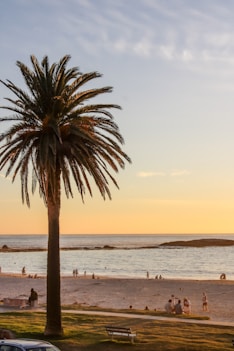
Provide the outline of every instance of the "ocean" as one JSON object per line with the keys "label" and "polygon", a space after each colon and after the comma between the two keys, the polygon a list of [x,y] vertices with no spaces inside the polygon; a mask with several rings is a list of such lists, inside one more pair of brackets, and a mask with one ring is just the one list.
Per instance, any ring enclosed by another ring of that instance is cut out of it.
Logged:
{"label": "ocean", "polygon": [[[163,278],[196,279],[204,280],[207,279],[219,279],[220,273],[225,273],[228,279],[234,279],[234,268],[233,264],[234,256],[234,246],[222,247],[205,247],[201,248],[181,247],[158,247],[159,244],[171,241],[201,239],[207,238],[228,239],[234,240],[234,235],[214,235],[201,234],[197,235],[61,235],[60,240],[60,247],[67,250],[61,250],[61,275],[66,276],[72,275],[74,269],[77,269],[79,275],[88,274],[94,274],[97,276],[108,276],[128,278],[146,278],[148,272],[150,278],[154,279],[157,275]],[[47,255],[46,251],[24,252],[0,252],[0,265],[2,273],[21,273],[23,266],[26,270],[26,274],[33,275],[46,275]],[[10,248],[27,249],[32,248],[47,249],[47,235],[0,235],[0,247],[6,245]]]}

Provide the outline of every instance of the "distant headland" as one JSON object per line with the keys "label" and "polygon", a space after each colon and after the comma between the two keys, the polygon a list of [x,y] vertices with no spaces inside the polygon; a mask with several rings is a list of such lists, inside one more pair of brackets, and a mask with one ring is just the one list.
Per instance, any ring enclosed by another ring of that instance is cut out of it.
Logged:
{"label": "distant headland", "polygon": [[211,238],[207,239],[198,239],[186,241],[178,241],[166,242],[159,245],[160,246],[171,246],[176,247],[174,246],[180,247],[178,246],[189,247],[202,247],[221,246],[233,246],[234,244],[234,240],[226,239],[220,239]]}
{"label": "distant headland", "polygon": [[[215,247],[234,246],[234,240],[209,238],[207,239],[200,239],[184,241],[177,241],[165,242],[161,244],[157,244],[148,246],[132,247],[123,247],[120,249],[127,250],[132,250],[151,249],[155,249],[163,247],[211,247]],[[8,253],[13,252],[32,252],[47,251],[47,248],[14,248],[10,247],[6,244],[0,247],[0,252]],[[119,249],[119,247],[112,246],[108,245],[103,246],[87,247],[61,247],[60,250],[63,251],[88,250],[112,250]]]}

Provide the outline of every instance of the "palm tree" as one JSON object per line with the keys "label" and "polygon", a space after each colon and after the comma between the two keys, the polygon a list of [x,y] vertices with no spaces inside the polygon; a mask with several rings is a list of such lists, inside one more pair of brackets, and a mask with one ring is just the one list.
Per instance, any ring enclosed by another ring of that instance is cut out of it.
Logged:
{"label": "palm tree", "polygon": [[121,147],[124,141],[109,109],[120,109],[120,106],[113,104],[102,104],[96,101],[92,104],[88,103],[91,98],[96,98],[101,94],[113,92],[110,86],[86,90],[82,87],[91,80],[102,76],[97,72],[93,72],[82,74],[76,66],[68,70],[67,66],[70,56],[66,55],[57,63],[53,63],[50,67],[48,57],[44,56],[41,65],[35,57],[31,56],[32,70],[21,62],[17,61],[17,65],[21,72],[27,87],[26,92],[8,80],[4,81],[0,80],[11,92],[17,98],[5,98],[10,104],[1,108],[11,111],[12,115],[0,118],[0,122],[12,122],[9,128],[0,135],[0,170],[6,169],[6,176],[12,174],[12,182],[19,174],[21,181],[22,202],[30,206],[30,200],[28,182],[32,183],[32,193],[34,193],[37,186],[47,208],[48,220],[47,292],[47,314],[45,330],[46,335],[62,335],[60,284],[60,260],[59,237],[60,233],[59,224],[61,193],[61,186],[63,182],[66,197],[73,196],[71,180],[73,179],[83,201],[86,190],[92,197],[92,190],[89,179],[93,179],[102,197],[111,199],[109,180],[118,188],[118,184],[110,171],[118,172],[118,168],[124,168],[126,161],[131,162],[130,158],[123,151]]}

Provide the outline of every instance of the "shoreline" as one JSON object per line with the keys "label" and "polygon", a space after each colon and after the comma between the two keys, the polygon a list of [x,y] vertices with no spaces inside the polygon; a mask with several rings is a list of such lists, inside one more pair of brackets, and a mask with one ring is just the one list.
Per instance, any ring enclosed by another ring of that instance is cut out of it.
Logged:
{"label": "shoreline", "polygon": [[[209,317],[211,321],[224,322],[233,322],[234,308],[234,302],[233,298],[234,290],[234,280],[204,280],[182,279],[159,279],[133,278],[99,277],[92,279],[92,275],[74,277],[70,276],[61,276],[61,305],[76,305],[116,309],[128,309],[132,305],[131,310],[145,310],[146,306],[150,310],[164,311],[164,307],[169,298],[173,295],[177,298],[183,300],[186,296],[191,301],[192,307],[192,314]],[[0,276],[0,282],[1,286],[0,297],[1,302],[5,298],[27,298],[32,287],[38,292],[39,298],[39,304],[46,304],[46,276],[39,276],[33,280],[20,274],[14,274],[2,273]],[[207,312],[202,311],[202,295],[204,291],[207,294],[209,311]]]}
{"label": "shoreline", "polygon": [[[196,283],[201,282],[205,283],[228,284],[234,284],[234,279],[222,279],[216,278],[218,279],[209,278],[211,279],[205,278],[204,279],[198,278],[185,278],[181,277],[171,278],[172,277],[167,278],[163,277],[164,278],[158,278],[148,277],[150,278],[142,277],[136,277],[117,275],[94,275],[90,273],[85,274],[87,275],[81,274],[77,274],[79,275],[75,277],[70,274],[69,275],[61,274],[61,280],[90,280],[96,281],[103,280],[111,280],[142,281],[147,282],[145,281],[166,282],[175,282],[179,283],[179,282],[183,283],[187,282]],[[0,272],[0,284],[1,282],[1,278],[5,277],[6,278],[27,279],[29,280],[46,279],[47,274],[25,274],[14,272]]]}

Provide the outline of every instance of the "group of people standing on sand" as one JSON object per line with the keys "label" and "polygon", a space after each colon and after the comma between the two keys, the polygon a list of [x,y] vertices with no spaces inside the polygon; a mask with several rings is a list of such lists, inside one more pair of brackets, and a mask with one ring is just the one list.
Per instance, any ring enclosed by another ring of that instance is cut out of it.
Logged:
{"label": "group of people standing on sand", "polygon": [[[169,314],[178,314],[176,315],[183,314],[191,314],[191,303],[189,299],[188,298],[184,298],[183,300],[183,304],[182,301],[178,298],[177,298],[173,295],[171,295],[171,297],[165,305],[165,311]],[[208,300],[207,296],[205,292],[203,292],[202,299],[202,310],[208,312]]]}
{"label": "group of people standing on sand", "polygon": [[188,298],[184,298],[182,303],[181,299],[177,298],[173,295],[171,295],[171,297],[165,305],[165,311],[169,314],[175,314],[179,315],[184,313],[187,314],[191,314],[191,303],[189,299]]}
{"label": "group of people standing on sand", "polygon": [[[155,279],[163,279],[162,275],[160,274],[161,275],[157,275],[156,274]],[[146,274],[146,278],[149,279],[150,278],[149,271],[147,271]]]}
{"label": "group of people standing on sand", "polygon": [[73,269],[73,277],[78,277],[78,273],[79,274],[77,267],[76,269]]}

